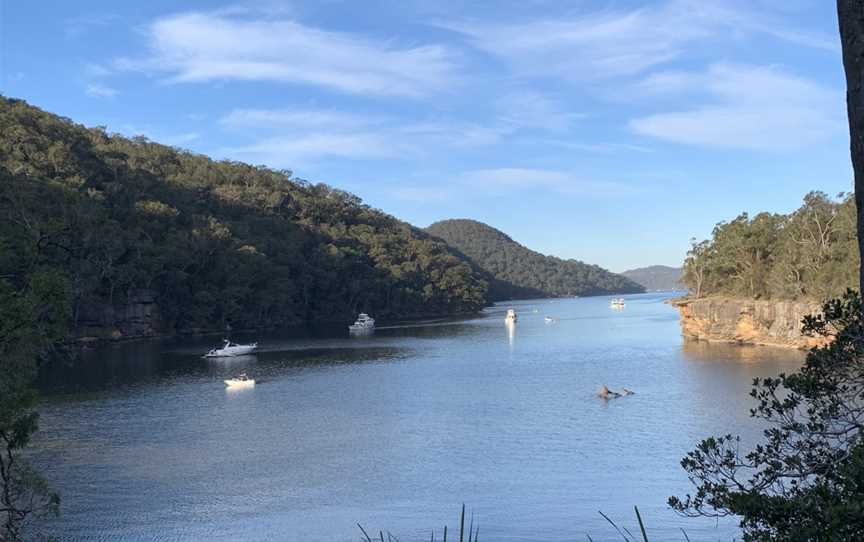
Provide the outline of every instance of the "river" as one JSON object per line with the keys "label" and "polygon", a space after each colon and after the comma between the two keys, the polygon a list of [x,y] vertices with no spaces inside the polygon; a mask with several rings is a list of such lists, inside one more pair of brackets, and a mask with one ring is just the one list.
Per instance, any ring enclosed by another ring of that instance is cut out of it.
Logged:
{"label": "river", "polygon": [[[404,542],[429,539],[432,528],[439,540],[444,523],[453,533],[463,501],[479,526],[481,539],[504,541],[622,540],[597,510],[636,533],[633,506],[638,504],[652,540],[684,540],[681,527],[692,540],[731,540],[738,536],[734,521],[690,520],[667,509],[666,497],[691,490],[679,459],[706,435],[735,433],[752,443],[760,427],[748,417],[751,379],[797,369],[804,357],[799,352],[766,348],[682,342],[676,310],[663,302],[670,294],[627,295],[625,309],[612,310],[606,297],[523,301],[495,305],[477,318],[380,327],[372,337],[351,338],[341,327],[235,336],[236,340],[259,340],[259,354],[232,360],[202,360],[201,354],[218,343],[219,336],[119,344],[88,353],[75,363],[53,365],[42,373],[41,429],[34,442],[33,459],[62,496],[62,515],[46,525],[47,531],[63,540],[249,540],[357,541],[360,523],[369,531],[388,530]],[[254,390],[227,391],[221,380],[244,370],[257,380]],[[633,390],[636,394],[611,401],[596,397],[602,384]],[[504,326],[504,311],[512,306],[520,316],[515,327]]]}

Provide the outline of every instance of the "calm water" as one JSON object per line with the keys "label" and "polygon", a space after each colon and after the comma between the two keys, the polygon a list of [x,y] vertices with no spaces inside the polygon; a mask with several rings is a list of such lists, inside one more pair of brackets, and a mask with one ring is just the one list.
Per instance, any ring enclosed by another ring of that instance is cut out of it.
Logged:
{"label": "calm water", "polygon": [[[42,428],[35,458],[63,497],[62,516],[48,527],[63,540],[268,540],[353,541],[359,538],[358,521],[369,529],[388,529],[403,541],[428,540],[430,529],[455,524],[462,501],[476,514],[484,540],[518,541],[539,540],[621,540],[597,511],[634,530],[633,504],[639,505],[654,540],[683,540],[682,526],[693,540],[730,540],[737,535],[733,523],[683,519],[665,508],[666,497],[690,489],[677,461],[705,435],[731,432],[754,436],[757,428],[747,416],[751,378],[795,369],[803,359],[799,353],[765,348],[681,343],[676,311],[663,303],[663,294],[628,296],[625,310],[611,311],[607,298],[525,301],[491,308],[479,319],[379,329],[374,337],[350,339],[340,328],[305,334],[257,335],[263,348],[259,355],[225,362],[200,359],[217,338],[126,345],[88,354],[76,367],[56,367],[43,376]],[[227,393],[221,379],[245,370],[259,381],[253,390]],[[636,395],[607,402],[594,395],[601,384],[633,389]],[[521,316],[512,334],[503,323],[503,311],[512,305]],[[559,319],[553,324],[544,323],[545,314]]]}

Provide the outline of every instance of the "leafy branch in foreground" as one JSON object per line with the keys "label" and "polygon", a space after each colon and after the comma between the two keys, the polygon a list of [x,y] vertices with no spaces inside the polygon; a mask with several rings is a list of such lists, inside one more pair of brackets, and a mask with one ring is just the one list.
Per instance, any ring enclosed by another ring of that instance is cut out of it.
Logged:
{"label": "leafy branch in foreground", "polygon": [[839,541],[864,540],[864,444],[861,437],[864,426],[864,321],[861,297],[850,290],[840,299],[826,302],[822,315],[805,318],[804,333],[834,337],[831,344],[810,351],[800,372],[774,378],[756,379],[751,395],[758,403],[750,415],[768,424],[761,443],[747,453],[742,452],[740,438],[729,435],[705,439],[680,462],[698,490],[685,498],[671,497],[668,503],[677,511],[690,516],[739,516],[746,541]]}
{"label": "leafy branch in foreground", "polygon": [[38,358],[63,337],[68,305],[66,281],[62,274],[48,268],[37,266],[24,272],[4,274],[0,281],[0,541],[11,542],[24,539],[33,521],[44,515],[58,513],[60,496],[50,490],[47,483],[27,462],[22,454],[38,427],[38,414],[35,410],[36,394],[30,387],[36,372]]}

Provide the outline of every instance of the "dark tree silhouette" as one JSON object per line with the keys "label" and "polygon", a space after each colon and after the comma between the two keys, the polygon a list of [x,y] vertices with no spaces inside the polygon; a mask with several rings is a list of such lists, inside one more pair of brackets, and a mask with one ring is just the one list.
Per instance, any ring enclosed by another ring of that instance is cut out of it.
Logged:
{"label": "dark tree silhouette", "polygon": [[[855,199],[858,212],[857,221],[859,254],[864,254],[864,0],[838,0],[837,4],[838,18],[843,56],[843,62],[847,85],[847,106],[850,136],[850,149],[855,181]],[[859,286],[864,292],[864,265],[859,272]]]}

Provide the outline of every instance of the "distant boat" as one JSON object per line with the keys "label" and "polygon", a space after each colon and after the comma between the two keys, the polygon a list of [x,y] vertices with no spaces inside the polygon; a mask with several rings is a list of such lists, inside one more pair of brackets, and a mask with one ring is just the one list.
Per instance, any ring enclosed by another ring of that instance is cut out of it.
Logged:
{"label": "distant boat", "polygon": [[237,389],[244,388],[250,388],[255,386],[255,380],[247,377],[246,373],[243,373],[232,379],[223,380],[227,388]]}
{"label": "distant boat", "polygon": [[212,358],[219,357],[232,357],[244,355],[254,352],[257,348],[257,343],[245,344],[237,344],[225,339],[223,347],[211,349],[204,357]]}
{"label": "distant boat", "polygon": [[555,319],[549,316],[545,316],[544,321],[547,323],[554,323],[555,321]]}
{"label": "distant boat", "polygon": [[617,309],[624,308],[625,306],[625,300],[622,298],[619,298],[615,299],[611,299],[610,304],[611,308],[615,308]]}
{"label": "distant boat", "polygon": [[508,309],[505,318],[505,322],[508,323],[515,323],[517,320],[517,315],[514,309]]}
{"label": "distant boat", "polygon": [[375,326],[375,320],[368,315],[364,313],[360,313],[355,323],[349,326],[349,331],[357,333],[358,332],[368,332],[374,330]]}

